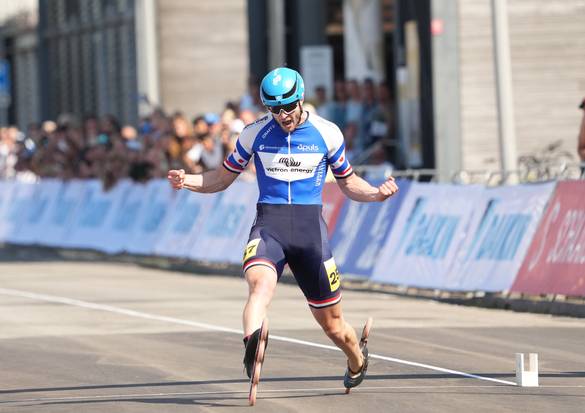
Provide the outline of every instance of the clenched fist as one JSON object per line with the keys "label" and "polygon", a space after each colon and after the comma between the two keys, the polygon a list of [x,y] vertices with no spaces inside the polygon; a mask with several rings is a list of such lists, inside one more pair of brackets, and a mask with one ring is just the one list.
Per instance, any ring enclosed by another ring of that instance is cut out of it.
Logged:
{"label": "clenched fist", "polygon": [[378,187],[379,193],[381,195],[382,199],[383,200],[395,194],[399,189],[394,179],[394,177],[390,176],[383,184]]}
{"label": "clenched fist", "polygon": [[168,173],[167,178],[169,181],[172,187],[177,190],[182,189],[184,188],[185,176],[185,171],[182,169],[178,170],[169,170]]}

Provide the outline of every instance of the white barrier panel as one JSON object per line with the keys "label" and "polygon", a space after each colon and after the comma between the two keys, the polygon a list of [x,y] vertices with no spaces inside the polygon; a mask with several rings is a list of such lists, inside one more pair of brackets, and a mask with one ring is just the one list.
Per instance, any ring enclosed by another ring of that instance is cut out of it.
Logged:
{"label": "white barrier panel", "polygon": [[16,222],[18,230],[13,232],[7,241],[17,244],[35,244],[44,236],[45,230],[43,225],[43,221],[48,215],[51,204],[55,202],[56,197],[63,185],[62,181],[54,179],[46,179],[35,183],[17,183],[16,186],[28,188],[27,193],[22,199],[21,197],[22,205],[16,207],[22,210]]}
{"label": "white barrier panel", "polygon": [[212,206],[212,211],[191,250],[189,257],[198,260],[216,262],[241,263],[245,246],[247,242],[250,228],[255,218],[256,204],[258,196],[258,190],[255,182],[249,182],[238,179],[225,191],[218,194]]}
{"label": "white barrier panel", "polygon": [[161,234],[154,248],[155,253],[159,255],[173,257],[187,257],[201,233],[209,216],[216,198],[216,194],[209,194],[195,193],[187,190],[183,190],[178,192],[177,200],[168,225],[165,232]]}
{"label": "white barrier panel", "polygon": [[[331,238],[331,244],[337,265],[343,274],[350,274],[355,276],[370,277],[375,266],[381,249],[394,224],[397,215],[403,200],[407,196],[411,181],[397,180],[400,191],[390,199],[383,202],[362,203],[348,200],[343,207],[339,217],[339,222]],[[372,182],[372,186],[378,186],[383,182]]]}
{"label": "white barrier panel", "polygon": [[174,191],[166,180],[154,180],[147,183],[143,197],[143,206],[140,210],[137,220],[137,225],[129,235],[124,249],[130,253],[137,254],[153,254],[155,245],[161,234],[163,234],[174,211],[174,206],[178,195],[177,191]]}
{"label": "white barrier panel", "polygon": [[48,208],[38,224],[40,228],[38,234],[37,242],[42,245],[60,247],[65,245],[71,226],[82,203],[86,181],[74,180],[54,187],[54,192],[49,194],[50,199]]}
{"label": "white barrier panel", "polygon": [[17,182],[12,189],[12,196],[10,200],[10,206],[7,212],[7,217],[10,224],[5,227],[5,232],[3,238],[8,242],[13,242],[26,219],[26,215],[31,204],[31,200],[34,195],[36,185],[32,183]]}
{"label": "white barrier panel", "polygon": [[472,236],[467,238],[462,246],[444,284],[445,289],[490,291],[502,291],[510,289],[522,263],[544,211],[545,207],[555,188],[555,183],[520,185],[485,189],[478,210],[479,221],[475,220],[471,229]]}
{"label": "white barrier panel", "polygon": [[121,190],[128,184],[126,180],[107,191],[104,191],[102,182],[97,180],[85,181],[83,193],[82,201],[77,213],[74,217],[69,234],[64,242],[63,246],[73,248],[88,248],[99,249],[107,243],[108,234],[105,231],[105,223],[109,215],[114,213],[113,205],[118,197]]}
{"label": "white barrier panel", "polygon": [[0,181],[0,241],[6,241],[12,232],[16,224],[18,210],[13,207],[12,200],[19,188],[19,184],[17,182],[9,181]]}
{"label": "white barrier panel", "polygon": [[429,288],[441,288],[450,271],[454,258],[469,235],[469,229],[482,196],[483,186],[461,186],[437,184],[413,183],[401,206],[392,230],[383,247],[373,272],[372,281]]}
{"label": "white barrier panel", "polygon": [[6,189],[2,188],[0,190],[7,190],[3,208],[2,217],[3,224],[0,225],[0,239],[11,243],[17,235],[22,222],[25,218],[30,204],[30,200],[34,194],[35,185],[30,183],[13,182],[13,185],[9,185]]}
{"label": "white barrier panel", "polygon": [[[103,192],[101,182],[96,180],[64,182],[48,179],[36,184],[12,181],[0,181],[0,240],[22,244],[36,243],[60,247],[92,248],[111,253],[123,251],[140,254],[155,254],[215,262],[239,264],[254,218],[258,193],[256,183],[238,180],[225,191],[218,194],[199,194],[186,191],[174,191],[166,180],[151,181],[144,185],[125,180],[108,192]],[[518,272],[548,201],[554,190],[556,183],[525,185],[497,188],[413,183],[408,191],[375,265],[372,281],[429,288],[461,290],[502,291],[510,288]],[[370,209],[361,204],[350,204],[344,220],[353,222],[356,232],[347,239],[364,238],[361,242],[381,234],[387,217],[386,205],[374,205],[382,208],[375,223],[365,217]],[[336,251],[340,264],[345,257],[351,265],[360,263],[341,242]]]}
{"label": "white barrier panel", "polygon": [[120,182],[121,187],[118,192],[112,208],[112,213],[108,215],[103,226],[103,233],[99,236],[101,244],[94,247],[101,251],[112,254],[123,252],[128,244],[132,239],[134,232],[138,226],[138,220],[146,202],[145,195],[147,192],[147,184],[137,183],[128,180]]}

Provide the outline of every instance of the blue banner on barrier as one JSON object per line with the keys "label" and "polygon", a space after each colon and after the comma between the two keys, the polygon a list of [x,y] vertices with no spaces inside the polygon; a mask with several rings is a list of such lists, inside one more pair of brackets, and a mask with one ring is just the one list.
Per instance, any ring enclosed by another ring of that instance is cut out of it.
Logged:
{"label": "blue banner on barrier", "polygon": [[4,242],[6,238],[10,231],[11,226],[13,225],[8,219],[8,211],[10,207],[14,182],[10,181],[4,181],[0,180],[0,242]]}
{"label": "blue banner on barrier", "polygon": [[189,257],[198,260],[239,264],[247,241],[250,228],[255,218],[256,206],[258,195],[258,189],[256,183],[237,180],[225,191],[217,194],[206,222],[191,249]]}
{"label": "blue banner on barrier", "polygon": [[102,251],[110,253],[118,253],[124,251],[127,245],[132,242],[133,234],[137,230],[139,218],[146,202],[145,196],[147,185],[130,181],[123,181],[117,184],[116,195],[111,208],[111,212],[105,221],[101,231],[97,235],[96,244],[95,248]]}
{"label": "blue banner on barrier", "polygon": [[164,256],[183,257],[187,257],[191,249],[199,237],[216,198],[218,194],[208,194],[196,193],[186,190],[177,193],[178,197],[169,223],[165,232],[160,235],[155,246],[155,250],[156,254]]}
{"label": "blue banner on barrier", "polygon": [[381,282],[415,287],[470,291],[501,291],[509,288],[516,275],[546,203],[555,184],[521,185],[491,189],[481,186],[462,186],[442,184],[428,184],[414,183],[396,219],[396,224],[381,251],[372,279]]}
{"label": "blue banner on barrier", "polygon": [[[371,276],[380,250],[384,243],[392,227],[403,200],[410,188],[411,182],[404,180],[398,180],[399,192],[393,197],[385,202],[363,203],[352,201],[346,202],[341,211],[336,228],[331,238],[331,243],[336,263],[343,274],[367,277]],[[383,181],[371,183],[375,186],[380,185]]]}
{"label": "blue banner on barrier", "polygon": [[162,179],[151,181],[145,186],[145,192],[143,195],[143,201],[137,221],[136,227],[126,245],[126,251],[138,254],[153,254],[155,246],[160,236],[165,230],[174,212],[174,206],[179,193],[171,188],[167,181]]}
{"label": "blue banner on barrier", "polygon": [[510,288],[518,272],[548,201],[555,187],[556,183],[522,185],[493,188],[485,188],[481,202],[477,207],[477,218],[469,229],[470,235],[460,247],[460,252],[453,264],[448,275],[444,281],[443,287],[447,289],[491,291],[504,291]]}
{"label": "blue banner on barrier", "polygon": [[[128,187],[134,184],[128,180],[123,180],[113,187],[106,191],[100,181],[87,181],[84,193],[84,198],[82,206],[79,213],[74,221],[75,223],[70,233],[67,241],[67,245],[79,248],[90,248],[107,252],[119,252],[113,248],[113,239],[115,234],[108,225],[117,214],[121,197],[126,191]],[[128,232],[124,232],[123,237],[128,236]]]}
{"label": "blue banner on barrier", "polygon": [[20,230],[26,222],[27,214],[37,186],[33,183],[28,183],[16,182],[11,191],[12,192],[8,207],[5,211],[5,215],[6,224],[3,230],[4,234],[3,238],[9,242],[15,242],[15,238],[17,238]]}
{"label": "blue banner on barrier", "polygon": [[83,192],[87,182],[79,180],[72,180],[74,181],[64,182],[55,189],[49,206],[40,223],[42,230],[38,238],[38,244],[59,247],[66,245],[73,223],[83,201]]}
{"label": "blue banner on barrier", "polygon": [[111,224],[111,229],[116,232],[130,234],[136,226],[141,208],[143,208],[145,188],[140,184],[133,184],[126,189],[121,196],[120,203],[117,208]]}
{"label": "blue banner on barrier", "polygon": [[55,198],[55,194],[58,193],[63,184],[61,181],[53,179],[46,179],[39,183],[31,184],[26,184],[20,183],[17,185],[30,185],[32,192],[23,208],[23,212],[20,218],[16,223],[18,227],[18,231],[14,232],[9,239],[10,242],[18,244],[32,244],[36,243],[43,238],[45,230],[43,223]]}
{"label": "blue banner on barrier", "polygon": [[204,228],[205,234],[212,237],[217,237],[230,238],[238,229],[246,211],[246,205],[237,205],[229,203],[225,204],[221,203],[222,194],[220,194],[214,207],[214,212],[208,221]]}
{"label": "blue banner on barrier", "polygon": [[179,234],[185,234],[190,232],[195,221],[200,216],[202,207],[197,204],[192,204],[194,205],[181,206],[181,212],[178,217],[171,225],[171,229],[174,233]]}
{"label": "blue banner on barrier", "polygon": [[474,186],[461,186],[445,184],[430,184],[414,182],[411,187],[396,218],[393,230],[387,238],[378,258],[372,279],[384,283],[431,288],[439,288],[443,286],[463,242],[469,235],[469,230],[484,187]]}

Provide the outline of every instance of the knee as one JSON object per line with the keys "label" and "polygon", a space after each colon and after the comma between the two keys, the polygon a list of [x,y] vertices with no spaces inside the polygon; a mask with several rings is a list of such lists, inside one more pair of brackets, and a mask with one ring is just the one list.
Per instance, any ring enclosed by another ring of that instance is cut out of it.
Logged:
{"label": "knee", "polygon": [[250,293],[253,294],[262,294],[271,293],[273,290],[273,283],[263,279],[264,280],[258,280],[255,282],[250,284]]}
{"label": "knee", "polygon": [[272,272],[264,272],[262,273],[256,273],[251,276],[247,277],[249,288],[250,294],[272,294],[273,291],[276,285],[275,276]]}
{"label": "knee", "polygon": [[342,337],[343,333],[341,319],[334,318],[321,322],[321,327],[327,336],[333,339],[338,339]]}

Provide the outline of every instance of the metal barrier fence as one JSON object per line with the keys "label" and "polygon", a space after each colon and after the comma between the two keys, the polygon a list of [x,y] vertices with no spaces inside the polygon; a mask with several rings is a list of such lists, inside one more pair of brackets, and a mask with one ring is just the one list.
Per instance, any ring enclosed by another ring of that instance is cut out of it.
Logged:
{"label": "metal barrier fence", "polygon": [[90,112],[99,115],[111,113],[116,114],[122,122],[135,124],[137,120],[137,87],[134,12],[134,0],[83,1],[71,0],[41,0],[39,4],[40,61],[42,76],[41,87],[44,88],[43,95],[42,114],[45,119],[56,119],[62,113],[71,113],[80,116]]}
{"label": "metal barrier fence", "polygon": [[[561,162],[542,163],[533,167],[522,167],[517,170],[510,171],[496,170],[464,170],[455,172],[451,176],[450,182],[458,184],[481,184],[489,186],[512,184],[542,182],[556,180],[585,179],[585,162]],[[359,174],[368,177],[375,177],[380,178],[392,175],[396,178],[403,178],[417,181],[438,182],[439,171],[435,169],[418,169],[394,170],[390,165],[358,165],[353,168]]]}

